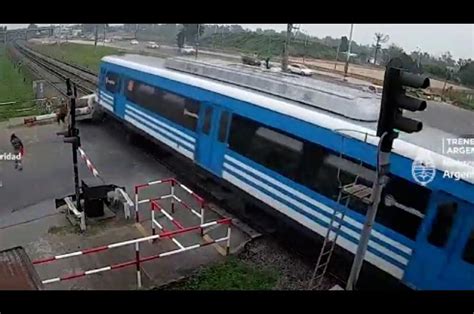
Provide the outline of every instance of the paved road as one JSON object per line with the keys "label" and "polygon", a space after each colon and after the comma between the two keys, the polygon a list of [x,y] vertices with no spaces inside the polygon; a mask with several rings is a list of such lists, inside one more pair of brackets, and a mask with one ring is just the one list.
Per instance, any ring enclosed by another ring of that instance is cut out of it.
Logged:
{"label": "paved road", "polygon": [[416,113],[407,112],[406,116],[412,117],[421,120],[426,124],[457,136],[474,135],[474,112],[445,103],[442,102],[428,101],[428,107],[424,112]]}
{"label": "paved road", "polygon": [[[60,128],[55,124],[13,130],[23,141],[25,147],[24,170],[21,172],[14,170],[12,161],[0,161],[0,176],[4,185],[0,189],[0,225],[8,225],[6,214],[16,213],[7,219],[15,222],[21,219],[21,214],[15,212],[23,210],[22,208],[45,202],[44,206],[40,206],[39,211],[55,198],[63,197],[74,192],[71,145],[63,142],[55,133]],[[79,124],[81,134],[82,146],[106,181],[121,186],[125,186],[129,192],[135,184],[162,177],[170,177],[170,173],[150,156],[144,155],[143,151],[128,143],[124,139],[124,133],[112,127],[83,123]],[[11,151],[9,136],[12,131],[2,129],[0,134],[0,153]],[[80,178],[99,184],[90,173],[84,163],[80,160],[79,166]]]}

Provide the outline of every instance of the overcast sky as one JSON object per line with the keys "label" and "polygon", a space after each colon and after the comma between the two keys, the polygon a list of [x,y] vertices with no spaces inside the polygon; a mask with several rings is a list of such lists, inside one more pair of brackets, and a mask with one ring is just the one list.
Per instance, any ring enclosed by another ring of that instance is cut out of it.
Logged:
{"label": "overcast sky", "polygon": [[[355,24],[353,38],[357,43],[366,44],[372,44],[375,31],[390,35],[390,40],[385,44],[395,43],[403,48],[408,52],[410,52],[419,48],[434,55],[439,56],[446,51],[450,51],[455,59],[460,58],[474,58],[474,24]],[[307,33],[321,38],[327,36],[336,37],[345,36],[349,37],[350,24],[302,24],[300,29]],[[286,29],[286,24],[241,24],[244,28],[248,28],[254,30],[259,27],[263,29],[271,28],[280,31]],[[11,29],[15,28],[26,27],[28,24],[2,24],[7,26]]]}

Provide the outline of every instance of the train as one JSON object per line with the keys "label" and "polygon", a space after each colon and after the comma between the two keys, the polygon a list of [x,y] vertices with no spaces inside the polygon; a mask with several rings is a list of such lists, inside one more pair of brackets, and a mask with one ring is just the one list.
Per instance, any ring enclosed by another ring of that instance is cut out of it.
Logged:
{"label": "train", "polygon": [[[341,188],[357,182],[370,188],[375,176],[376,155],[379,138],[375,136],[376,121],[365,121],[312,106],[260,91],[207,77],[166,68],[160,59],[137,55],[105,56],[101,61],[97,92],[97,100],[100,110],[132,129],[148,136],[219,180],[241,192],[256,203],[271,209],[279,217],[295,223],[302,229],[320,238],[324,238],[332,215],[336,209],[346,206],[346,211],[336,244],[344,251],[355,254],[368,205],[357,198],[345,204],[337,201]],[[450,135],[428,126],[415,135],[401,136],[393,144],[390,174],[372,231],[365,260],[372,268],[405,287],[417,290],[462,290],[474,288],[474,225],[473,180],[470,176],[459,178],[445,175],[452,172],[472,171],[472,167],[458,160],[443,155],[437,141],[441,135]],[[327,106],[336,107],[338,99],[352,100],[349,111],[365,110],[370,102],[375,109],[381,98],[351,87],[335,87],[321,82],[325,87],[317,91]],[[419,163],[419,155],[429,156],[430,163]],[[420,167],[427,167],[422,174],[423,182],[415,175]]]}

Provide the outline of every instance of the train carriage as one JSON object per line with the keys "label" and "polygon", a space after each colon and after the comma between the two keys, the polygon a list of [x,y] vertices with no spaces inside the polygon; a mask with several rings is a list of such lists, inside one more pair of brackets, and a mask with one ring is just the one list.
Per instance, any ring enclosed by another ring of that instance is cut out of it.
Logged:
{"label": "train carriage", "polygon": [[[370,187],[374,178],[378,138],[374,137],[376,123],[357,121],[285,99],[218,81],[164,68],[161,60],[150,57],[126,55],[103,57],[101,65],[98,90],[98,101],[103,110],[129,126],[140,130],[216,176],[318,235],[324,237],[334,209],[345,205],[338,203],[340,187],[357,181]],[[455,136],[428,126],[421,133],[394,141],[390,178],[384,193],[391,196],[392,202],[383,202],[378,212],[365,259],[378,269],[414,289],[474,289],[474,226],[473,181],[469,178],[457,180],[442,175],[446,171],[473,171],[470,167],[441,155],[434,139]],[[355,253],[368,204],[356,199],[349,202],[337,244],[349,252]],[[419,155],[429,153],[436,167],[436,174],[431,182],[425,185],[418,184],[412,174],[412,165]]]}

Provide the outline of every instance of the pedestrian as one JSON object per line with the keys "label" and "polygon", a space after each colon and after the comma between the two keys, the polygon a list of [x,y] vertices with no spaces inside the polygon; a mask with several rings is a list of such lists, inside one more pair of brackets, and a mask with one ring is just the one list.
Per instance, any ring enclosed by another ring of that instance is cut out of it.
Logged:
{"label": "pedestrian", "polygon": [[67,108],[67,104],[64,99],[61,99],[61,104],[56,114],[58,126],[62,121],[63,125],[66,124],[66,119],[68,112]]}
{"label": "pedestrian", "polygon": [[14,154],[18,156],[15,160],[15,169],[19,170],[20,172],[23,168],[22,167],[22,159],[24,155],[24,147],[22,142],[13,132],[11,135],[10,142],[13,147],[14,151]]}

